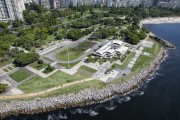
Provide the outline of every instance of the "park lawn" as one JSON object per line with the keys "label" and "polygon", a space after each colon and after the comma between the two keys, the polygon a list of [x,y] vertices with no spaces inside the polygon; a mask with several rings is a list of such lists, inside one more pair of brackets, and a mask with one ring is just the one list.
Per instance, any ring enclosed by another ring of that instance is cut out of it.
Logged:
{"label": "park lawn", "polygon": [[31,75],[32,74],[27,71],[23,69],[21,69],[17,71],[16,72],[11,74],[10,77],[14,80],[18,82],[20,82],[25,79],[31,76]]}
{"label": "park lawn", "polygon": [[51,35],[47,37],[47,41],[54,41],[56,37],[55,35]]}
{"label": "park lawn", "polygon": [[146,52],[152,54],[154,53],[157,46],[157,43],[153,43],[155,44],[151,47],[153,48],[144,48],[143,52]]}
{"label": "park lawn", "polygon": [[47,97],[60,95],[65,94],[71,93],[78,92],[84,89],[89,88],[93,88],[100,89],[106,86],[107,84],[101,81],[97,80],[93,80],[89,81],[86,81],[81,83],[70,85],[72,86],[65,87],[51,92],[40,97]]}
{"label": "park lawn", "polygon": [[155,59],[160,49],[160,45],[159,44],[155,42],[153,47],[150,49],[146,49],[145,51],[149,50],[147,51],[152,54],[150,55],[152,56],[148,56],[140,55],[133,67],[132,70],[132,71],[136,71],[135,70],[143,68],[149,65],[150,62],[154,59]]}
{"label": "park lawn", "polygon": [[128,50],[125,54],[120,57],[120,61],[123,63],[130,54],[132,52]]}
{"label": "park lawn", "polygon": [[127,59],[126,59],[122,65],[114,64],[115,69],[116,68],[125,69],[129,63],[135,55],[136,53],[135,52],[131,52]]}
{"label": "park lawn", "polygon": [[161,48],[159,44],[156,42],[155,41],[156,46],[155,44],[154,50],[151,56],[152,57],[141,55],[140,55],[133,67],[132,70],[133,71],[129,74],[128,74],[121,78],[113,81],[109,83],[114,83],[112,84],[116,83],[119,83],[127,80],[132,78],[132,76],[134,76],[143,69],[149,65],[152,60],[156,58],[157,55]]}
{"label": "park lawn", "polygon": [[10,61],[0,62],[0,67],[2,67],[11,63],[12,61],[11,59]]}
{"label": "park lawn", "polygon": [[5,72],[9,72],[9,70],[5,68],[2,70]]}
{"label": "park lawn", "polygon": [[48,65],[44,63],[42,64],[38,64],[37,62],[33,62],[35,63],[30,64],[30,66],[37,70],[40,70],[46,67]]}
{"label": "park lawn", "polygon": [[58,71],[49,77],[47,78],[42,78],[38,76],[36,76],[29,80],[23,83],[18,87],[26,93],[38,92],[41,91],[54,87],[68,83],[79,80],[84,80],[82,79],[90,78],[93,73],[91,73],[96,71],[90,70],[92,69],[84,66],[83,66],[79,68],[78,72],[73,75],[72,76],[65,73],[61,71]]}
{"label": "park lawn", "polygon": [[[89,41],[85,41],[81,43],[77,46],[72,48],[69,48],[68,50],[69,56],[69,60],[74,60],[78,58],[82,55],[83,55],[84,51],[86,51],[86,50],[94,45],[95,44]],[[67,49],[64,49],[64,50],[60,52],[57,54],[56,53],[56,58],[63,61],[68,61],[68,58]]]}
{"label": "park lawn", "polygon": [[14,69],[10,66],[6,67],[10,70],[12,70]]}
{"label": "park lawn", "polygon": [[132,71],[136,71],[135,70],[143,68],[143,64],[147,64],[148,66],[147,62],[148,64],[151,60],[152,59],[148,56],[142,55],[140,55],[133,67],[132,70]]}
{"label": "park lawn", "polygon": [[68,68],[70,66],[70,68],[74,67],[75,65],[79,63],[80,62],[75,62],[73,63],[69,63],[69,65],[68,67],[68,63],[59,63],[57,64],[63,67]]}
{"label": "park lawn", "polygon": [[50,62],[55,62],[53,60],[48,58],[49,57],[42,56],[42,58]]}
{"label": "park lawn", "polygon": [[112,58],[111,57],[109,61],[111,62],[109,63],[112,63],[117,60],[117,59],[113,57]]}
{"label": "park lawn", "polygon": [[78,92],[82,90],[87,88],[91,88],[100,89],[106,86],[107,84],[101,81],[97,80],[92,80],[90,81],[86,81],[81,83],[75,84],[62,88],[59,89],[45,94],[34,97],[30,97],[17,99],[12,99],[0,100],[0,102],[9,102],[13,100],[22,100],[26,101],[31,100],[38,98],[43,98],[55,96],[65,94]]}

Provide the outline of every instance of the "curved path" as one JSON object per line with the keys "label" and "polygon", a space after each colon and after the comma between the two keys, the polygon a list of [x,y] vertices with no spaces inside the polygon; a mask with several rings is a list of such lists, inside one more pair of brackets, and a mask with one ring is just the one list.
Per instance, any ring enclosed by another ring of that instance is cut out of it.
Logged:
{"label": "curved path", "polygon": [[89,39],[87,38],[90,38],[93,33],[97,30],[99,25],[97,25],[97,26],[92,33],[89,34],[83,37],[76,41],[74,41],[74,42],[69,44],[64,47],[53,52],[46,55],[45,56],[45,57],[54,61],[54,62],[63,63],[72,63],[77,62],[81,60],[94,51],[93,50],[93,49],[98,47],[98,45],[93,46],[93,48],[91,48],[91,50],[87,52],[78,58],[74,60],[66,61],[62,61],[56,58],[56,54],[59,53],[59,52],[71,47],[71,48],[74,47],[75,47],[81,43],[87,40]]}
{"label": "curved path", "polygon": [[34,93],[24,94],[18,95],[6,96],[4,95],[0,96],[0,100],[11,99],[17,99],[22,98],[33,97],[46,94],[56,90],[70,86],[75,84],[82,83],[88,81],[95,80],[92,78],[88,78],[86,79],[77,81],[69,83],[62,85],[57,86],[46,90]]}
{"label": "curved path", "polygon": [[62,61],[57,59],[54,53],[53,58],[54,62],[56,59],[56,62],[61,63],[73,63],[78,62],[87,57],[88,55],[93,53],[95,48],[96,49],[97,49],[99,45],[100,44],[97,44],[95,45],[91,48],[90,48],[84,52],[84,54],[80,56],[76,59],[68,61]]}

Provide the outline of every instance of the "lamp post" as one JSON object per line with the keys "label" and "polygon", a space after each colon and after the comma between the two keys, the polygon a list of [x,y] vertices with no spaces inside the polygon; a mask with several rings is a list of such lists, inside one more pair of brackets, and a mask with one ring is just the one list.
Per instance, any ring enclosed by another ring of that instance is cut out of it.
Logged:
{"label": "lamp post", "polygon": [[[68,62],[68,68],[70,68],[69,59],[69,46],[67,44],[67,50]],[[67,27],[65,23],[65,27],[66,37],[67,42],[68,42],[67,37]],[[66,7],[65,9],[65,16],[66,14]]]}

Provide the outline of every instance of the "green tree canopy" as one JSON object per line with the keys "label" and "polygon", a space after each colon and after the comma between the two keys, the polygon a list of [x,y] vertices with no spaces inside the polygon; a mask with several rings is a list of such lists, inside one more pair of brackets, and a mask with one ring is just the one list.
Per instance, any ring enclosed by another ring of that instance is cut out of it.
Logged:
{"label": "green tree canopy", "polygon": [[15,57],[14,62],[17,66],[24,66],[34,62],[39,59],[39,55],[36,53],[21,53],[19,54]]}

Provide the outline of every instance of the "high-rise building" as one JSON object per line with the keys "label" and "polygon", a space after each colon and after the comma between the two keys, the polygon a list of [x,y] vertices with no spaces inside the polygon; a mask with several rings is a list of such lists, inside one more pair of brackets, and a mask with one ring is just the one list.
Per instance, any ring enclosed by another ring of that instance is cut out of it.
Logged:
{"label": "high-rise building", "polygon": [[167,7],[173,8],[180,7],[180,0],[23,0],[27,2],[30,1],[31,1],[35,3],[40,4],[48,8],[54,9],[55,8],[60,8],[72,6],[90,5],[93,6],[97,5],[100,6],[104,6],[113,7],[111,6],[118,7],[126,7],[131,6],[133,7],[141,5],[141,6],[146,7],[156,6]]}
{"label": "high-rise building", "polygon": [[23,0],[0,0],[0,21],[2,22],[6,22],[10,20],[20,19],[21,21],[23,18],[23,10],[25,10],[24,0],[23,2]]}
{"label": "high-rise building", "polygon": [[65,7],[69,7],[69,6],[71,2],[71,0],[60,0],[60,7],[65,8]]}
{"label": "high-rise building", "polygon": [[59,7],[59,1],[57,0],[49,0],[50,9],[54,9],[58,7]]}
{"label": "high-rise building", "polygon": [[140,3],[141,6],[145,7],[149,7],[153,6],[153,2],[155,1],[152,0],[141,0]]}
{"label": "high-rise building", "polygon": [[24,0],[24,3],[28,4],[33,2],[31,1],[33,0]]}

